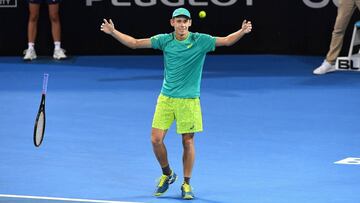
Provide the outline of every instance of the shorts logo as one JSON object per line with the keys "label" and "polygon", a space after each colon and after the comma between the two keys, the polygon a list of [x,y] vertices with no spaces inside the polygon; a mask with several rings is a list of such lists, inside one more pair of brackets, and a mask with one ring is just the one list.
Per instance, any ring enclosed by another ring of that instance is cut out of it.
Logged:
{"label": "shorts logo", "polygon": [[0,0],[0,8],[13,8],[17,7],[17,0]]}

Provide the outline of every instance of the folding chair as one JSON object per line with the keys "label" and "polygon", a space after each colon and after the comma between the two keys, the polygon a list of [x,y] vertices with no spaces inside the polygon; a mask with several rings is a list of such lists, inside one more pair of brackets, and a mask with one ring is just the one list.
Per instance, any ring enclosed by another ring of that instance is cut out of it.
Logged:
{"label": "folding chair", "polygon": [[[353,54],[353,50],[354,46],[360,45],[360,21],[357,21],[354,26],[353,33],[350,46],[348,56],[350,59]],[[360,53],[360,49],[359,52],[357,53]]]}
{"label": "folding chair", "polygon": [[354,47],[358,45],[360,45],[360,21],[357,21],[354,26],[352,37],[350,45],[349,52],[347,57],[338,57],[336,61],[336,65],[335,66],[337,70],[345,70],[356,71],[360,71],[360,48],[358,52],[354,54]]}

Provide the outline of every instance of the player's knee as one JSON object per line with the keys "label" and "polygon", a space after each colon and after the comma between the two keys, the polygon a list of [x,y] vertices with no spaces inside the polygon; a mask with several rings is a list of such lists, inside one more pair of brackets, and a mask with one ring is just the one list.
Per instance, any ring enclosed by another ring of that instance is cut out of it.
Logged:
{"label": "player's knee", "polygon": [[151,136],[151,141],[154,146],[161,145],[163,144],[163,139],[160,139],[162,138],[154,135]]}
{"label": "player's knee", "polygon": [[53,23],[58,23],[60,20],[59,15],[50,15],[49,18],[50,16],[50,21]]}
{"label": "player's knee", "polygon": [[163,145],[163,141],[166,133],[166,130],[161,130],[156,128],[152,128],[151,137],[151,141],[154,146],[159,145]]}
{"label": "player's knee", "polygon": [[183,147],[185,148],[189,148],[193,146],[194,142],[193,139],[183,139],[182,144],[183,142]]}
{"label": "player's knee", "polygon": [[30,14],[29,17],[29,21],[32,22],[37,22],[39,17],[39,14]]}

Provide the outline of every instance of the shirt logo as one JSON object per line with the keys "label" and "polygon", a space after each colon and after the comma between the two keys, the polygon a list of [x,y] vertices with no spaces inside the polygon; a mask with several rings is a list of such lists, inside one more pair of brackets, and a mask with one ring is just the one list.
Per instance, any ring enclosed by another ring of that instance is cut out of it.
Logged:
{"label": "shirt logo", "polygon": [[193,45],[194,44],[191,44],[187,45],[187,47],[188,49],[192,47]]}

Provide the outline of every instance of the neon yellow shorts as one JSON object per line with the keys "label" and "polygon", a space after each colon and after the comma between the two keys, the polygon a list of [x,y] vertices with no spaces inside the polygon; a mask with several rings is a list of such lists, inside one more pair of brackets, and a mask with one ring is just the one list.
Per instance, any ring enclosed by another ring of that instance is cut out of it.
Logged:
{"label": "neon yellow shorts", "polygon": [[165,130],[169,129],[174,120],[176,120],[177,133],[179,134],[200,132],[203,131],[202,120],[202,116],[200,102],[200,98],[173,98],[160,94],[158,98],[153,120],[152,127],[158,129]]}

